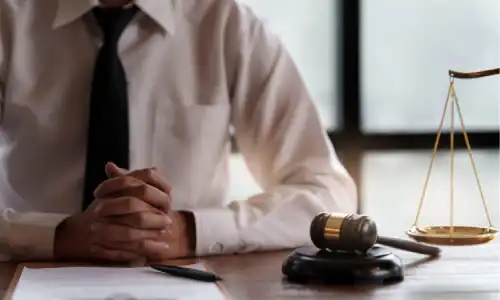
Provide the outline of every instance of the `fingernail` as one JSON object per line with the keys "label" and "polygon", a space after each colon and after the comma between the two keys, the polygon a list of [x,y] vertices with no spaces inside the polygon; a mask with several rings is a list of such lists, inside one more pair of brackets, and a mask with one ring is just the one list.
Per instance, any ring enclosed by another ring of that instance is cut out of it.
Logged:
{"label": "fingernail", "polygon": [[107,173],[108,177],[114,177],[124,175],[129,171],[127,170],[122,168],[112,162],[108,162],[105,167],[106,175]]}

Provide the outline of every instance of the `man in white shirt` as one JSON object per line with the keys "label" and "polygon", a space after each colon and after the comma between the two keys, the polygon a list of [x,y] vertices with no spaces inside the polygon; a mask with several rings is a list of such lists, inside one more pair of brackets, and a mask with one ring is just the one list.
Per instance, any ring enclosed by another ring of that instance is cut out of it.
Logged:
{"label": "man in white shirt", "polygon": [[[316,110],[294,64],[283,46],[246,7],[232,0],[43,0],[0,0],[0,260],[90,260],[124,261],[139,259],[161,260],[196,255],[200,256],[291,248],[309,243],[309,223],[316,214],[323,211],[355,212],[357,204],[355,184],[338,159],[323,130]],[[247,199],[228,199],[228,161],[231,154],[231,133],[253,176],[264,191]]]}

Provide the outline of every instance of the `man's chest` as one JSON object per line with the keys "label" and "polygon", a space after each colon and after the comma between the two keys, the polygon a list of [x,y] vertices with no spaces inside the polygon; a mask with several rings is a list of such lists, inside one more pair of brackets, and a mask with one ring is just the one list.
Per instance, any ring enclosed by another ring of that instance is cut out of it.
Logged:
{"label": "man's chest", "polygon": [[[228,69],[223,51],[216,42],[205,42],[193,37],[193,32],[177,32],[175,37],[143,32],[139,27],[131,27],[124,32],[119,45],[120,58],[123,64],[127,79],[131,168],[157,166],[164,174],[175,173],[174,184],[185,187],[185,193],[193,186],[211,185],[207,179],[216,177],[217,170],[228,147],[231,112]],[[18,152],[34,154],[37,159],[55,159],[60,156],[62,151],[74,153],[66,156],[68,162],[78,160],[84,155],[94,67],[100,42],[84,22],[79,22],[58,29],[42,28],[29,38],[22,35],[33,32],[33,28],[20,27],[13,29],[4,93],[1,129],[1,134],[13,144],[24,145]],[[36,153],[29,149],[37,149]]]}

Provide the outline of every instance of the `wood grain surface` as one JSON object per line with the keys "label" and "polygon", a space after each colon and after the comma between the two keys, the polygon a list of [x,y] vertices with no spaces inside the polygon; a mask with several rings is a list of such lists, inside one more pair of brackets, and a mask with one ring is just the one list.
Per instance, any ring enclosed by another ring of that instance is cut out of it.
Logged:
{"label": "wood grain surface", "polygon": [[[454,299],[496,300],[500,299],[500,243],[494,242],[486,245],[470,247],[444,247],[443,255],[439,258],[434,260],[428,260],[425,256],[395,251],[403,260],[405,264],[405,280],[399,283],[387,285],[329,286],[313,285],[300,285],[287,282],[281,273],[281,264],[290,251],[250,254],[207,258],[203,261],[213,270],[224,278],[223,284],[225,289],[232,299],[240,300],[323,299],[407,299],[415,300],[442,299]],[[0,264],[0,291],[5,292],[16,271],[16,264],[12,263]]]}

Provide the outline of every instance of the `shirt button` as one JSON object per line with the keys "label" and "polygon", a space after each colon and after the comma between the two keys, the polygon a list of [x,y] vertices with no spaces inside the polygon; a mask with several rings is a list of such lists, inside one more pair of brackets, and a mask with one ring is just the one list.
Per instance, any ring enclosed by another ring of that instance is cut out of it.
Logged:
{"label": "shirt button", "polygon": [[223,244],[219,243],[216,243],[212,245],[210,251],[213,253],[218,253],[222,252],[224,248]]}

